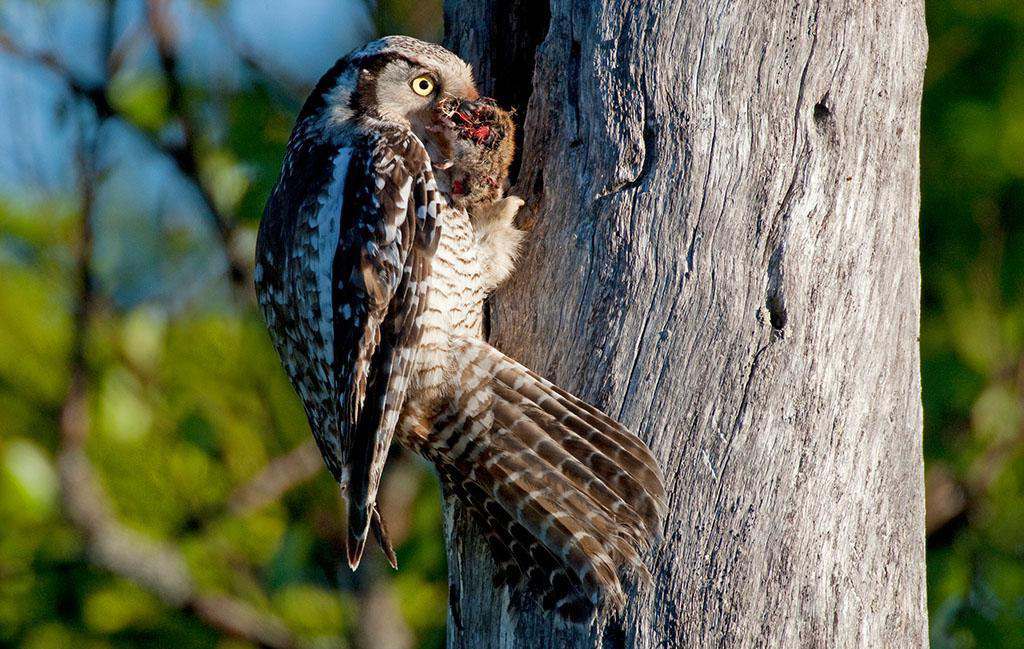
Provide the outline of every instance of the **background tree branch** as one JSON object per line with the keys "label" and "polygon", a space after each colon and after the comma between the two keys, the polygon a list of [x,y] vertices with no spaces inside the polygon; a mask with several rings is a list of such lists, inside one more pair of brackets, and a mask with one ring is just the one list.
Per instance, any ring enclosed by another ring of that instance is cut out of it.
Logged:
{"label": "background tree branch", "polygon": [[[48,52],[31,52],[18,44],[7,34],[0,31],[0,49],[16,57],[42,65],[62,79],[73,95],[89,103],[100,120],[114,118],[130,128],[155,150],[172,161],[179,172],[197,192],[222,245],[228,264],[228,275],[234,291],[246,302],[253,303],[255,298],[251,282],[250,261],[241,258],[235,242],[238,228],[236,219],[220,208],[201,178],[201,156],[196,138],[197,127],[185,102],[183,85],[177,75],[173,43],[166,18],[162,15],[163,3],[153,1],[151,5],[151,26],[155,24],[154,36],[160,45],[160,62],[170,90],[172,112],[182,127],[183,138],[181,144],[169,144],[152,133],[140,128],[109,101],[110,86],[107,80],[97,85],[88,85],[78,80],[74,74],[55,54]],[[116,69],[116,59],[108,65],[108,69]]]}
{"label": "background tree branch", "polygon": [[250,302],[255,298],[251,280],[250,260],[242,258],[236,242],[237,223],[234,216],[226,213],[218,207],[212,193],[202,180],[201,171],[202,157],[198,138],[201,130],[187,101],[185,85],[179,75],[178,70],[175,29],[168,12],[169,3],[165,0],[147,0],[147,20],[158,49],[160,66],[169,91],[169,107],[181,130],[181,143],[162,148],[175,162],[179,170],[196,188],[219,236],[228,261],[230,280],[236,292],[248,296]]}

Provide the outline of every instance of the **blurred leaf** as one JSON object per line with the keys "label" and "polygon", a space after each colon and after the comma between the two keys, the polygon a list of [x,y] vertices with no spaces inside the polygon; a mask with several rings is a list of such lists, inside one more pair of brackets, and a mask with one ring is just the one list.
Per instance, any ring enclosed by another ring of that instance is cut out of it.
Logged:
{"label": "blurred leaf", "polygon": [[313,535],[303,526],[293,525],[286,532],[268,568],[267,579],[271,588],[275,589],[307,579],[312,576],[309,567],[312,551],[315,541]]}
{"label": "blurred leaf", "polygon": [[125,356],[135,368],[148,372],[154,371],[162,359],[167,328],[167,316],[163,310],[153,305],[142,305],[128,314],[123,327],[122,344]]}
{"label": "blurred leaf", "polygon": [[273,600],[274,609],[289,626],[305,637],[332,636],[340,636],[346,626],[350,623],[345,612],[346,607],[350,612],[355,605],[350,601],[345,603],[337,593],[310,585],[292,585],[286,587],[274,595]]}
{"label": "blurred leaf", "polygon": [[446,585],[426,581],[414,573],[400,574],[395,579],[395,588],[403,617],[410,627],[420,635],[428,635],[434,637],[444,633],[445,617],[437,615],[437,611],[444,610],[447,593]]}
{"label": "blurred leaf", "polygon": [[139,442],[148,435],[153,419],[153,414],[149,404],[145,397],[140,381],[125,368],[116,366],[107,371],[100,382],[99,403],[99,414],[97,430],[120,442]]}
{"label": "blurred leaf", "polygon": [[226,213],[233,213],[250,185],[249,172],[230,155],[227,151],[219,150],[210,153],[204,157],[203,163],[202,176],[205,186],[211,188],[214,201],[219,209]]}
{"label": "blurred leaf", "polygon": [[127,71],[117,75],[111,80],[109,98],[114,107],[121,113],[126,115],[134,123],[145,130],[156,131],[162,128],[169,120],[169,92],[163,77],[156,72]]}
{"label": "blurred leaf", "polygon": [[150,594],[137,585],[123,580],[117,580],[89,594],[84,601],[83,618],[87,627],[98,633],[114,633],[132,626],[151,626],[161,611],[160,603]]}
{"label": "blurred leaf", "polygon": [[972,428],[977,435],[990,441],[1003,441],[1014,438],[1021,430],[1020,405],[1019,397],[1013,386],[1005,383],[994,383],[987,386],[977,398],[972,409]]}
{"label": "blurred leaf", "polygon": [[26,513],[38,515],[53,513],[57,502],[57,478],[50,459],[38,446],[24,439],[16,439],[7,444],[3,451],[3,467],[11,479],[10,487],[23,498],[20,503]]}
{"label": "blurred leaf", "polygon": [[52,649],[56,647],[72,647],[76,646],[76,641],[74,636],[70,630],[58,623],[49,623],[38,626],[31,631],[21,645],[21,649]]}

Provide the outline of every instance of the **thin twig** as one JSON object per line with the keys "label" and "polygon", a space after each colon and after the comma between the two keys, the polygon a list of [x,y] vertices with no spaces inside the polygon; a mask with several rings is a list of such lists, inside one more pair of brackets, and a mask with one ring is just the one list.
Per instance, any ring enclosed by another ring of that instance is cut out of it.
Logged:
{"label": "thin twig", "polygon": [[100,120],[115,118],[129,127],[155,150],[171,160],[179,171],[195,188],[214,225],[229,265],[229,279],[239,295],[250,302],[254,302],[254,293],[248,278],[250,273],[247,264],[238,258],[234,245],[237,223],[230,217],[222,212],[200,178],[198,149],[193,137],[178,145],[167,145],[153,134],[141,129],[109,102],[108,95],[109,87],[106,81],[98,85],[84,85],[54,54],[47,52],[31,52],[13,41],[7,34],[0,32],[0,49],[21,59],[42,65],[61,78],[75,96],[88,102],[93,108]]}
{"label": "thin twig", "polygon": [[101,120],[119,115],[107,99],[106,85],[102,84],[98,86],[87,86],[78,81],[73,73],[51,52],[31,52],[18,44],[5,33],[0,30],[0,49],[11,55],[23,60],[33,62],[43,66],[61,78],[74,95],[89,102]]}
{"label": "thin twig", "polygon": [[157,45],[160,64],[169,92],[168,105],[181,127],[183,137],[181,143],[167,148],[182,173],[193,181],[220,237],[228,261],[230,282],[246,295],[251,292],[247,266],[239,259],[235,249],[235,237],[238,225],[234,217],[225,213],[217,206],[212,194],[205,186],[200,177],[200,167],[201,155],[197,137],[197,126],[185,96],[185,88],[178,71],[176,36],[173,24],[167,12],[167,2],[163,0],[147,0],[147,23]]}
{"label": "thin twig", "polygon": [[292,113],[297,113],[310,89],[307,83],[298,81],[278,66],[274,66],[265,60],[247,44],[239,36],[226,19],[223,12],[212,12],[210,16],[211,22],[216,26],[220,39],[239,59],[243,66],[253,73],[270,92],[274,99],[280,103],[283,108]]}

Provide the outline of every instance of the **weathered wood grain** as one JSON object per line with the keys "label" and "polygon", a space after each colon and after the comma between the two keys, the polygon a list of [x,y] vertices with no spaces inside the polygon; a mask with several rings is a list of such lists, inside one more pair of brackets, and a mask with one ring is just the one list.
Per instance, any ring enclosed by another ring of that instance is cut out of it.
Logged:
{"label": "weathered wood grain", "polygon": [[491,339],[499,348],[619,418],[649,442],[665,468],[671,495],[665,542],[649,559],[657,579],[654,591],[634,594],[624,618],[588,631],[564,627],[541,612],[508,613],[506,594],[490,585],[492,563],[471,524],[450,502],[446,507],[451,580],[450,649],[580,647],[924,647],[927,642],[919,357],[918,170],[919,114],[926,46],[922,0],[747,2],[703,0],[554,0],[544,3],[447,0],[447,45],[477,65],[485,90],[518,107],[525,121],[522,167],[514,191],[527,200],[523,221],[533,227],[519,269],[491,306]]}

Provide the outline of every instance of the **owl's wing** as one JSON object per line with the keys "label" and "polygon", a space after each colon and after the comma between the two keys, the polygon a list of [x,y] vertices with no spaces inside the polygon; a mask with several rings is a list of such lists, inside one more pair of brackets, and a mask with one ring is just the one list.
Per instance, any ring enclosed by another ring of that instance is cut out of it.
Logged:
{"label": "owl's wing", "polygon": [[348,478],[348,560],[354,570],[361,557],[374,509],[379,480],[410,379],[421,333],[418,319],[426,306],[431,262],[441,233],[437,218],[442,203],[425,149],[412,132],[384,132],[353,148],[345,179],[338,241],[331,272],[335,383],[340,393],[341,438],[349,440],[347,458],[342,458]]}

